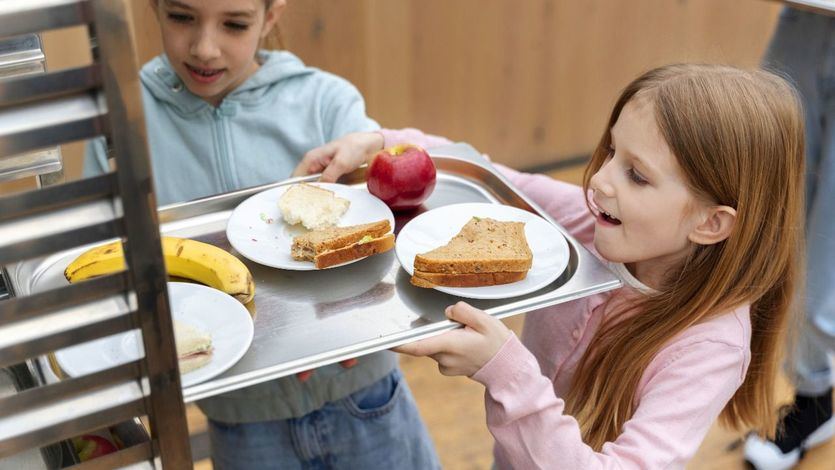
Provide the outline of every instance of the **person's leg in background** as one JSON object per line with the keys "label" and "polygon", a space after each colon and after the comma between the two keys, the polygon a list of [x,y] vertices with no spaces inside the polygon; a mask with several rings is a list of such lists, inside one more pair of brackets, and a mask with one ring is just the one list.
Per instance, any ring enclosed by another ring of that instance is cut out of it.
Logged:
{"label": "person's leg in background", "polygon": [[805,286],[805,309],[792,358],[794,364],[788,364],[789,373],[796,390],[794,406],[782,421],[782,431],[775,441],[766,441],[752,435],[746,440],[745,459],[759,470],[792,468],[801,458],[805,450],[827,441],[835,434],[835,420],[832,416],[832,370],[828,352],[835,350],[835,242],[835,19],[789,9],[785,9],[764,60],[765,66],[784,74],[794,82],[800,92],[806,113],[807,217],[806,225],[807,255]]}

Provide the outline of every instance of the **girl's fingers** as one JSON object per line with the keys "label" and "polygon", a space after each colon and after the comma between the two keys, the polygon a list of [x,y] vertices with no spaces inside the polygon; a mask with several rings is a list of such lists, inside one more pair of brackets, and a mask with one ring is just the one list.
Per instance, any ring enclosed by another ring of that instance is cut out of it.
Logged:
{"label": "girl's fingers", "polygon": [[304,383],[303,382],[307,381],[314,372],[314,370],[308,370],[297,373],[296,376],[299,381],[300,382]]}
{"label": "girl's fingers", "polygon": [[464,302],[459,302],[454,305],[446,308],[445,312],[446,316],[450,319],[470,327],[474,330],[481,333],[485,332],[490,323],[487,322],[494,319],[483,311],[472,306]]}
{"label": "girl's fingers", "polygon": [[355,169],[357,165],[352,167],[351,163],[347,161],[347,157],[345,153],[339,152],[330,160],[322,172],[320,179],[323,182],[334,182],[341,176]]}
{"label": "girl's fingers", "polygon": [[354,358],[353,358],[338,362],[344,368],[349,368],[353,367],[358,363],[358,359]]}
{"label": "girl's fingers", "polygon": [[333,144],[329,143],[311,150],[304,156],[299,166],[305,169],[308,172],[305,174],[311,174],[321,172],[327,167],[329,162],[331,161],[336,150],[335,146]]}
{"label": "girl's fingers", "polygon": [[412,343],[399,346],[392,349],[393,351],[414,356],[430,356],[445,352],[450,351],[454,344],[454,340],[450,332],[429,338]]}

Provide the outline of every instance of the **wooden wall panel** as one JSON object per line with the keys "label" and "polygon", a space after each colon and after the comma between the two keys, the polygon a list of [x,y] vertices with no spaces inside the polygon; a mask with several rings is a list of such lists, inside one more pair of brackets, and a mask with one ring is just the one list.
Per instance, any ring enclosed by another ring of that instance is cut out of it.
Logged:
{"label": "wooden wall panel", "polygon": [[[299,54],[306,62],[347,77],[365,94],[370,114],[388,127],[414,126],[458,140],[467,140],[497,159],[525,167],[588,153],[598,138],[618,90],[641,71],[660,64],[683,61],[720,62],[744,66],[756,66],[773,28],[779,4],[757,0],[634,0],[627,2],[608,0],[560,1],[554,0],[359,0],[347,2],[338,0],[291,1],[282,27],[288,48]],[[352,59],[328,59],[330,46]]]}
{"label": "wooden wall panel", "polygon": [[[780,8],[779,2],[756,0],[382,0],[291,0],[279,26],[286,46],[311,65],[336,73],[353,82],[366,97],[369,114],[388,128],[411,126],[471,143],[495,159],[520,167],[546,164],[588,153],[596,143],[618,91],[641,71],[660,64],[683,61],[721,62],[751,67],[758,64]],[[55,70],[90,60],[82,28],[47,33],[44,37],[48,66]],[[148,0],[133,1],[140,60],[147,61],[162,50],[158,26]],[[64,149],[68,178],[80,175],[81,154],[79,145]]]}

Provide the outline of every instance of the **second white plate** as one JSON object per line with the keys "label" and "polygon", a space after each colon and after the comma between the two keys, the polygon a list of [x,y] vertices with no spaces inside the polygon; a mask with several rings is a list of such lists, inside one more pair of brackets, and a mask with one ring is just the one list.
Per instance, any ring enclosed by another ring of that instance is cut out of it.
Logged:
{"label": "second white plate", "polygon": [[403,227],[398,236],[396,246],[396,254],[401,265],[411,276],[414,272],[414,256],[431,250],[449,242],[473,216],[503,221],[516,221],[525,223],[525,234],[533,256],[532,266],[524,280],[508,284],[491,286],[462,288],[436,286],[437,290],[462,297],[477,299],[499,299],[520,296],[542,288],[554,281],[568,266],[569,250],[567,241],[556,227],[537,215],[514,207],[487,203],[466,203],[444,206],[424,213],[416,217]]}
{"label": "second white plate", "polygon": [[[224,292],[202,285],[189,283],[168,282],[168,288],[172,317],[211,334],[213,351],[211,360],[204,366],[181,376],[182,387],[187,387],[205,381],[222,373],[237,363],[250,347],[254,333],[253,322],[247,309],[235,299]],[[133,330],[121,334],[110,336],[57,351],[55,357],[61,369],[71,377],[85,375],[138,359],[145,354],[139,330]]]}
{"label": "second white plate", "polygon": [[[308,231],[300,224],[290,225],[283,220],[278,205],[278,200],[291,185],[286,185],[264,191],[254,195],[242,202],[233,212],[228,221],[226,233],[231,245],[243,256],[262,265],[291,270],[316,270],[312,262],[294,260],[291,255],[292,238]],[[395,223],[393,213],[386,204],[366,191],[341,184],[325,183],[310,183],[332,191],[338,196],[349,200],[351,205],[336,225],[345,226],[369,223],[387,219],[393,229]]]}

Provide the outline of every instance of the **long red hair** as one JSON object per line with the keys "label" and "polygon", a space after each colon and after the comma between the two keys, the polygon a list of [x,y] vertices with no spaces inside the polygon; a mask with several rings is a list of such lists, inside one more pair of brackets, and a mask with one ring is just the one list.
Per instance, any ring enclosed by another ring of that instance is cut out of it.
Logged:
{"label": "long red hair", "polygon": [[724,409],[719,419],[733,427],[754,428],[772,436],[777,422],[775,388],[798,282],[803,240],[804,130],[800,102],[793,87],[780,77],[761,70],[747,71],[725,66],[703,65],[670,65],[644,73],[625,88],[616,103],[604,133],[584,174],[584,187],[588,193],[591,178],[605,162],[611,142],[610,130],[626,104],[632,99],[646,99],[653,104],[658,127],[682,169],[691,190],[701,198],[737,209],[737,219],[729,239],[714,245],[695,245],[687,261],[669,276],[657,294],[646,296],[633,306],[635,315],[613,315],[620,320],[603,324],[581,361],[566,399],[568,412],[579,421],[585,442],[598,451],[606,441],[614,441],[637,407],[636,390],[641,376],[659,350],[679,333],[706,318],[749,303],[752,327],[751,360],[744,382]]}

